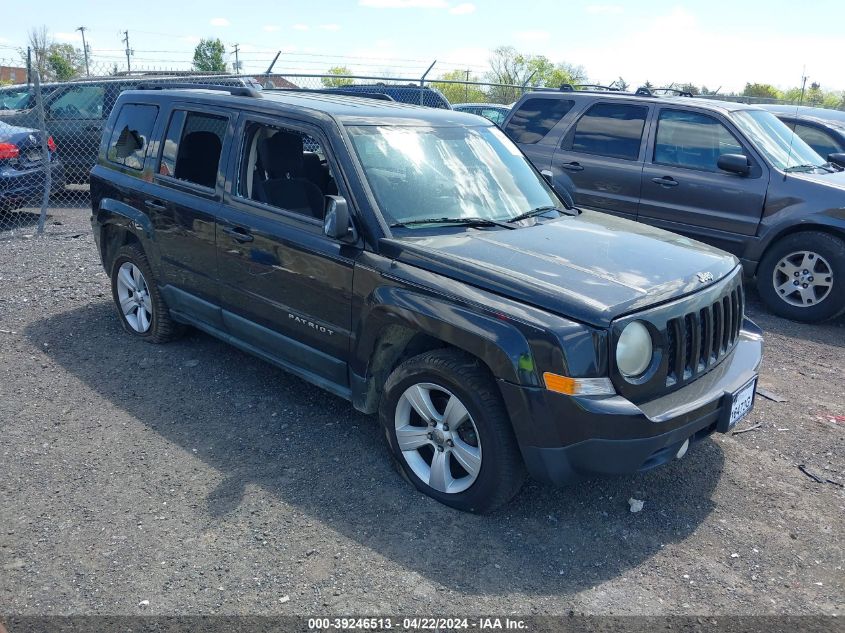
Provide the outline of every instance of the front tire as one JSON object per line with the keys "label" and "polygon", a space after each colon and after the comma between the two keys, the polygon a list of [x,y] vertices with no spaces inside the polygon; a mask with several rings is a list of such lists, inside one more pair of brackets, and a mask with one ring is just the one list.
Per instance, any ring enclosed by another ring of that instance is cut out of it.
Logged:
{"label": "front tire", "polygon": [[387,379],[379,413],[390,448],[404,475],[418,490],[444,504],[465,511],[481,513],[489,512],[508,502],[520,489],[525,478],[525,470],[507,413],[497,388],[487,370],[477,359],[456,350],[434,350],[409,359],[394,370]]}
{"label": "front tire", "polygon": [[761,297],[772,312],[789,319],[805,322],[816,322],[832,318],[845,311],[845,242],[833,235],[815,231],[807,231],[790,235],[776,242],[767,252],[760,263],[757,273],[757,286]]}
{"label": "front tire", "polygon": [[152,343],[164,343],[177,337],[183,329],[171,319],[169,309],[159,291],[144,251],[137,244],[129,244],[119,249],[113,262],[111,272],[111,283],[113,297],[122,326],[129,334]]}

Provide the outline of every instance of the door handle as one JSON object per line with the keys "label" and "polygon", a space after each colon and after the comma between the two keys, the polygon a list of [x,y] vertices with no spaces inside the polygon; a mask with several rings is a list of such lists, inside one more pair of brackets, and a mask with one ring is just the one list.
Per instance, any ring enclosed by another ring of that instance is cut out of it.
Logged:
{"label": "door handle", "polygon": [[147,207],[154,210],[161,211],[166,210],[166,206],[161,201],[150,199],[143,201]]}
{"label": "door handle", "polygon": [[568,163],[561,164],[561,168],[565,169],[569,171],[583,171],[584,167],[577,162],[572,162]]}
{"label": "door handle", "polygon": [[652,182],[660,185],[666,187],[673,187],[678,186],[678,182],[670,176],[666,176],[662,177],[658,177],[652,178]]}
{"label": "door handle", "polygon": [[235,241],[241,243],[251,242],[255,239],[248,231],[247,229],[240,227],[223,227],[223,232],[230,236]]}

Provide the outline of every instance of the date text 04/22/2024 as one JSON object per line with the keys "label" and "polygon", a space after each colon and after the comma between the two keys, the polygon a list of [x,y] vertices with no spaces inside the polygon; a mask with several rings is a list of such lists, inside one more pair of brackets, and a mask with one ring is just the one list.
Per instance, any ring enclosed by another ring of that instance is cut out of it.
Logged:
{"label": "date text 04/22/2024", "polygon": [[466,618],[415,617],[398,619],[386,618],[309,618],[308,623],[308,630],[388,630],[423,631],[494,630],[526,630],[526,624],[523,620],[517,619],[494,617]]}

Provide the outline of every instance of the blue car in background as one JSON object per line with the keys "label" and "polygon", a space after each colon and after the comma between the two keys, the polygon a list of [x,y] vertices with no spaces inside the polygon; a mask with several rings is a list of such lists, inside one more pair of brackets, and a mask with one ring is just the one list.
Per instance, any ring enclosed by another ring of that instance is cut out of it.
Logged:
{"label": "blue car in background", "polygon": [[[40,132],[33,129],[15,126],[0,122],[0,211],[8,211],[32,204],[40,204],[46,181],[46,168]],[[47,157],[51,171],[51,192],[63,191],[65,184],[64,170],[58,155],[58,149],[52,137],[47,137]]]}
{"label": "blue car in background", "polygon": [[510,112],[512,107],[506,105],[482,103],[463,103],[452,105],[453,110],[479,115],[491,121],[500,127]]}

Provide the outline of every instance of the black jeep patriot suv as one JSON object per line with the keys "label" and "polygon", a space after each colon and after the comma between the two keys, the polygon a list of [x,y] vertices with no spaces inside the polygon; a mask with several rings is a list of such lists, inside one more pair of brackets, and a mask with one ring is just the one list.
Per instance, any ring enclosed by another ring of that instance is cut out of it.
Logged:
{"label": "black jeep patriot suv", "polygon": [[345,95],[247,89],[155,89],[122,93],[108,121],[91,178],[94,233],[124,329],[137,338],[164,343],[188,323],[349,400],[360,412],[378,413],[392,451],[409,480],[422,492],[458,509],[485,512],[507,501],[519,490],[525,474],[560,484],[588,473],[626,473],[651,468],[683,455],[693,441],[732,427],[752,406],[762,343],[759,330],[745,317],[740,264],[734,256],[682,237],[608,215],[568,208],[510,140],[493,124],[471,115]]}

